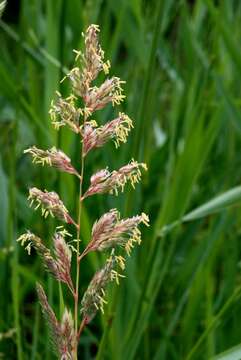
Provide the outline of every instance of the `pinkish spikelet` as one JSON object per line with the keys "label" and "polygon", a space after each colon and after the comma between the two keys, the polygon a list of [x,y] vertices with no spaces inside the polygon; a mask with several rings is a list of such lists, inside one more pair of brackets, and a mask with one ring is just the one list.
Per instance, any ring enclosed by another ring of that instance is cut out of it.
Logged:
{"label": "pinkish spikelet", "polygon": [[92,235],[91,240],[84,252],[85,256],[89,251],[102,251],[109,248],[113,248],[119,245],[124,246],[129,256],[132,247],[134,246],[134,242],[140,244],[141,240],[141,234],[138,225],[143,222],[147,226],[149,226],[149,219],[147,215],[143,213],[140,215],[125,219],[120,219],[120,214],[116,209],[112,209],[107,213],[102,216],[94,225],[92,229]]}
{"label": "pinkish spikelet", "polygon": [[103,126],[96,128],[92,123],[88,123],[84,126],[82,131],[83,141],[83,153],[85,157],[91,149],[98,148],[104,145],[108,140],[113,139],[117,148],[120,144],[121,141],[125,143],[129,132],[132,127],[133,127],[131,119],[126,115],[122,113],[119,113],[119,117],[107,123]]}
{"label": "pinkish spikelet", "polygon": [[73,166],[72,166],[70,158],[62,151],[58,150],[54,147],[48,150],[44,150],[40,149],[35,146],[25,149],[24,153],[28,153],[32,155],[33,159],[33,163],[52,166],[56,168],[61,171],[76,175],[76,176],[80,177],[80,176]]}
{"label": "pinkish spikelet", "polygon": [[61,350],[60,352],[61,344],[61,338],[62,340],[61,331],[61,327],[56,317],[54,312],[50,306],[48,302],[47,297],[43,288],[39,283],[37,283],[36,288],[37,288],[37,292],[40,304],[41,304],[42,311],[48,326],[50,330],[51,339],[54,346],[55,353],[56,351],[59,356],[61,356]]}
{"label": "pinkish spikelet", "polygon": [[123,90],[121,86],[121,85],[125,81],[121,81],[118,77],[113,77],[113,78],[105,80],[105,82],[98,88],[99,87],[94,87],[90,89],[85,98],[85,102],[86,106],[90,113],[92,113],[97,110],[99,110],[103,108],[110,102],[111,102],[113,106],[118,105],[124,100],[125,96],[122,94]]}
{"label": "pinkish spikelet", "polygon": [[65,308],[62,318],[61,323],[61,336],[62,340],[60,348],[61,358],[61,360],[71,360],[74,358],[73,353],[76,339],[75,337],[74,324],[71,312],[69,311]]}
{"label": "pinkish spikelet", "polygon": [[65,241],[63,234],[57,231],[54,235],[54,250],[56,262],[57,270],[58,268],[57,275],[57,279],[67,284],[72,291],[74,289],[71,277],[71,259],[72,255],[71,251],[69,247]]}
{"label": "pinkish spikelet", "polygon": [[87,198],[85,197],[91,196],[98,193],[100,194],[107,193],[114,194],[112,193],[118,194],[118,189],[121,188],[122,193],[125,185],[129,180],[133,188],[135,188],[135,184],[139,182],[141,177],[141,172],[140,168],[147,170],[146,164],[142,163],[138,163],[133,160],[130,163],[122,167],[116,171],[109,172],[107,168],[99,171],[91,177],[90,182],[91,183],[89,188],[83,196],[82,199]]}
{"label": "pinkish spikelet", "polygon": [[42,210],[42,214],[45,218],[49,215],[54,216],[64,222],[77,225],[75,223],[68,213],[68,211],[61,200],[56,192],[52,192],[42,191],[35,187],[30,189],[29,190],[29,195],[28,200],[30,201],[30,205],[31,207],[35,201],[37,204],[35,208],[36,209],[37,209],[41,206]]}
{"label": "pinkish spikelet", "polygon": [[61,324],[57,319],[55,314],[48,302],[47,297],[43,288],[39,283],[36,284],[37,292],[40,304],[41,304],[42,311],[50,330],[51,338],[54,348],[54,352],[58,354],[58,357],[62,360],[73,360],[73,354],[74,346],[76,339],[74,328],[73,319],[71,313],[66,309],[65,309],[62,317]]}

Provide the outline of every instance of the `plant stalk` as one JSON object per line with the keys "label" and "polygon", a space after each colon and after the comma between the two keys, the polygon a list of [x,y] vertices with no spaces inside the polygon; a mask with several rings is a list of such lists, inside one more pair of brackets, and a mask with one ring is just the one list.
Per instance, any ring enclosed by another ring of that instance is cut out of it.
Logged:
{"label": "plant stalk", "polygon": [[[81,172],[79,186],[79,197],[78,204],[79,202],[78,212],[78,216],[77,237],[77,242],[76,263],[76,283],[74,297],[74,321],[76,338],[75,359],[77,360],[78,358],[78,314],[79,292],[79,288],[80,266],[80,259],[81,261],[80,252],[80,234],[81,222],[82,202],[83,202],[82,195],[82,189],[84,173],[84,158],[83,147],[82,145],[81,154]],[[85,116],[84,118],[83,125],[85,124],[86,118]]]}

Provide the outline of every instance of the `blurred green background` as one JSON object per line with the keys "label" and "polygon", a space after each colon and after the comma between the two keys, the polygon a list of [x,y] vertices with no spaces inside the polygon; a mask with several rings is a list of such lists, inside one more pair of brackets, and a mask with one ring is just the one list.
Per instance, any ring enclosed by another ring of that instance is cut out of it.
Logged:
{"label": "blurred green background", "polygon": [[[29,187],[34,185],[43,189],[58,191],[70,211],[75,212],[78,200],[78,185],[71,175],[59,174],[55,170],[32,165],[29,157],[23,155],[23,150],[33,144],[44,148],[54,145],[64,150],[78,167],[79,145],[76,136],[66,129],[57,132],[52,129],[48,113],[50,102],[58,88],[65,96],[69,90],[66,82],[58,83],[73,63],[74,57],[72,50],[82,47],[81,33],[91,22],[101,26],[101,43],[112,64],[111,74],[126,80],[125,91],[127,98],[121,109],[133,119],[135,126],[127,144],[114,151],[113,143],[93,153],[88,158],[86,183],[93,172],[107,165],[114,170],[134,157],[148,164],[149,171],[135,192],[129,187],[119,198],[108,196],[96,196],[87,200],[82,217],[82,236],[84,243],[88,242],[92,224],[104,211],[116,206],[125,217],[144,211],[150,215],[151,227],[144,231],[142,246],[135,249],[127,267],[126,276],[119,287],[110,286],[105,315],[98,315],[84,332],[80,342],[80,358],[101,360],[164,359],[241,359],[241,295],[240,256],[241,214],[240,210],[241,148],[241,2],[236,0],[117,0],[9,0],[0,23],[0,204],[0,354],[5,359],[53,359],[48,333],[36,299],[35,281],[42,283],[57,314],[59,313],[59,288],[44,271],[35,253],[29,257],[16,242],[16,238],[27,229],[32,229],[49,243],[56,224],[49,219],[43,220],[38,213],[30,210],[26,200]],[[95,271],[105,261],[103,256],[90,255],[81,265],[81,288],[82,294]],[[110,106],[95,115],[100,124],[113,118],[118,110]],[[67,306],[71,306],[71,300],[65,293]]]}

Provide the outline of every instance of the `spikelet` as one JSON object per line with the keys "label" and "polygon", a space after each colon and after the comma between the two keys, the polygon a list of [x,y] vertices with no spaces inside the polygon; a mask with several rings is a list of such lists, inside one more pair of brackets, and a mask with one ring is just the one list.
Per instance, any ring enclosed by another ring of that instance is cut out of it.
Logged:
{"label": "spikelet", "polygon": [[120,274],[113,268],[117,265],[121,266],[122,262],[119,257],[114,255],[114,250],[112,250],[111,256],[107,260],[105,266],[95,274],[88,287],[85,293],[81,302],[81,312],[87,324],[93,319],[99,309],[103,314],[104,310],[104,305],[108,302],[104,299],[105,295],[105,291],[107,286],[111,281],[115,280],[118,285],[119,283],[119,278],[124,277],[124,276]]}
{"label": "spikelet", "polygon": [[67,244],[65,240],[62,232],[56,232],[53,239],[54,241],[54,250],[56,265],[58,270],[57,273],[57,277],[56,275],[57,280],[61,281],[67,284],[73,293],[74,289],[74,288],[71,277],[71,262],[72,254],[70,248]]}
{"label": "spikelet", "polygon": [[61,359],[62,360],[70,360],[74,359],[73,350],[74,352],[75,340],[75,335],[73,318],[71,312],[65,308],[62,318],[60,326],[61,330],[61,339],[62,339],[60,347]]}
{"label": "spikelet", "polygon": [[135,188],[135,184],[139,182],[141,178],[141,168],[147,170],[146,164],[142,163],[138,163],[133,160],[130,163],[122,167],[116,171],[109,172],[107,168],[99,171],[91,177],[90,182],[90,186],[82,198],[83,199],[89,196],[99,193],[100,194],[107,193],[114,194],[118,195],[118,189],[120,188],[123,193],[124,187],[129,180],[133,188]]}
{"label": "spikelet", "polygon": [[58,356],[61,357],[61,338],[62,340],[61,333],[61,327],[56,317],[54,312],[50,306],[48,302],[47,297],[42,286],[38,283],[37,283],[36,287],[39,300],[42,310],[44,316],[50,330],[50,332],[52,343],[54,347],[54,351],[57,352]]}
{"label": "spikelet", "polygon": [[51,107],[49,112],[52,122],[53,125],[56,130],[59,130],[59,128],[66,125],[73,131],[78,134],[80,131],[79,123],[80,121],[80,116],[84,114],[82,109],[77,107],[75,103],[76,102],[76,98],[73,94],[68,97],[65,100],[58,91],[56,94],[57,98],[55,102],[53,100],[51,103]]}
{"label": "spikelet", "polygon": [[42,310],[44,316],[50,330],[51,339],[54,347],[54,352],[58,354],[59,359],[64,360],[74,360],[73,354],[74,344],[76,340],[74,329],[73,319],[71,314],[66,308],[64,311],[61,322],[58,321],[54,312],[48,302],[47,297],[42,286],[37,282],[37,292],[39,300]]}
{"label": "spikelet", "polygon": [[29,194],[28,199],[30,202],[30,208],[34,203],[35,202],[36,203],[35,210],[41,207],[42,211],[42,215],[46,218],[49,214],[53,217],[55,217],[67,223],[76,225],[74,221],[70,216],[67,209],[66,208],[56,192],[54,192],[42,191],[35,187],[30,189],[29,190]]}
{"label": "spikelet", "polygon": [[85,103],[87,108],[91,114],[95,111],[104,108],[107,104],[111,102],[113,106],[118,105],[124,100],[125,96],[122,94],[123,90],[121,86],[121,85],[126,82],[120,80],[118,77],[112,77],[114,78],[107,79],[100,87],[96,87],[96,86],[90,89],[85,98]]}
{"label": "spikelet", "polygon": [[129,256],[131,251],[131,250],[135,243],[141,244],[141,233],[137,226],[142,223],[149,227],[149,219],[147,215],[143,213],[140,215],[134,216],[130,218],[124,219],[120,219],[120,215],[117,209],[112,209],[107,213],[102,216],[94,225],[92,229],[92,233],[91,240],[84,252],[85,256],[88,252],[95,251],[101,251],[118,246],[124,246],[126,251]]}
{"label": "spikelet", "polygon": [[50,250],[44,245],[42,239],[37,236],[28,230],[28,231],[20,236],[17,240],[17,241],[21,243],[21,247],[23,245],[30,256],[32,246],[36,251],[41,258],[47,270],[49,271],[56,277],[58,272],[57,265],[55,260],[52,255]]}
{"label": "spikelet", "polygon": [[30,256],[31,248],[32,246],[41,258],[45,267],[54,277],[57,280],[67,284],[71,291],[73,292],[73,285],[70,272],[71,266],[71,251],[66,243],[64,238],[63,233],[56,232],[54,236],[54,255],[52,255],[50,249],[46,247],[41,239],[30,231],[25,232],[27,233],[21,235],[17,240],[24,247]]}
{"label": "spikelet", "polygon": [[121,142],[125,143],[129,132],[133,126],[131,120],[128,116],[123,113],[119,113],[119,117],[109,122],[102,126],[96,128],[96,123],[88,123],[84,125],[82,130],[83,144],[83,153],[85,157],[89,151],[95,148],[98,148],[104,145],[108,140],[113,139],[116,147],[120,145]]}
{"label": "spikelet", "polygon": [[61,171],[76,175],[76,176],[80,177],[80,176],[73,166],[72,166],[70,158],[62,151],[58,150],[54,147],[48,150],[44,150],[40,149],[35,146],[34,146],[24,150],[24,153],[28,153],[28,154],[32,155],[33,161],[33,163],[37,164],[41,164],[42,166],[47,165],[52,166],[56,168]]}

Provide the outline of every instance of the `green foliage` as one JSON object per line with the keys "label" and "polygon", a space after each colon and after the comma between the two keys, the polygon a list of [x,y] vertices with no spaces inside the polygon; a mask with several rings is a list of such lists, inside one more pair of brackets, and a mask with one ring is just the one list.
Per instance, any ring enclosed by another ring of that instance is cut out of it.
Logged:
{"label": "green foliage", "polygon": [[[52,220],[47,220],[47,229],[35,214],[29,211],[25,200],[28,188],[34,184],[48,190],[56,189],[69,210],[73,211],[77,205],[78,184],[73,177],[43,168],[31,166],[29,158],[23,156],[23,150],[35,143],[43,147],[53,144],[60,147],[73,158],[75,166],[79,158],[79,145],[70,131],[63,129],[57,134],[51,129],[48,111],[50,101],[56,89],[67,95],[66,83],[58,83],[73,63],[73,50],[82,47],[81,32],[92,22],[101,26],[101,42],[116,74],[127,81],[125,88],[128,99],[121,109],[133,119],[135,128],[126,145],[119,151],[113,152],[113,144],[108,144],[105,149],[90,155],[86,178],[108,163],[111,168],[117,168],[135,157],[148,163],[149,171],[135,194],[129,187],[127,197],[114,198],[110,196],[88,199],[82,213],[82,228],[83,249],[88,242],[92,224],[104,211],[117,206],[124,217],[143,210],[150,215],[151,227],[144,232],[142,245],[128,262],[126,278],[117,289],[111,288],[104,314],[84,331],[80,345],[82,359],[145,359],[239,359],[241,336],[239,320],[241,315],[240,237],[241,121],[240,109],[241,57],[240,37],[241,5],[240,1],[182,0],[119,0],[74,0],[70,1],[58,0],[22,0],[19,10],[14,13],[9,1],[0,20],[0,184],[1,188],[0,255],[0,352],[10,359],[52,359],[49,341],[33,288],[36,281],[44,282],[51,303],[58,314],[62,312],[64,295],[57,300],[64,290],[54,285],[43,271],[36,256],[27,257],[15,244],[16,239],[27,227],[44,235],[48,243],[55,225]],[[95,269],[103,263],[101,256],[92,253],[81,265],[81,290],[85,289]],[[98,113],[98,122],[113,118],[115,111],[109,106],[107,110]],[[8,330],[14,328],[15,332],[8,338]]]}

